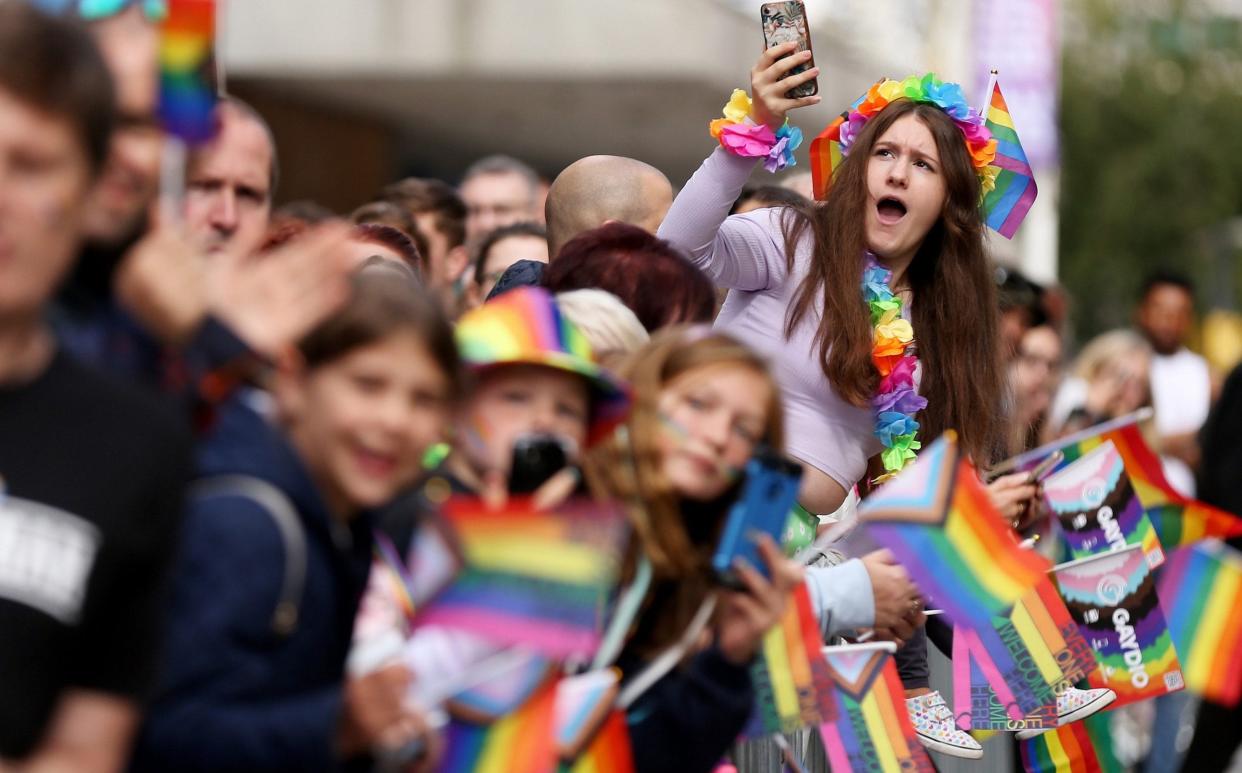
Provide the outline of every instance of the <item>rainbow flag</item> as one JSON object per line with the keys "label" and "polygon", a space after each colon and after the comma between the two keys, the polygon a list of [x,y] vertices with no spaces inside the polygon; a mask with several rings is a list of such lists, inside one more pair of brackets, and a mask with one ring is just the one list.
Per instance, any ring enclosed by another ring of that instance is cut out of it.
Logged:
{"label": "rainbow flag", "polygon": [[1173,639],[1184,665],[1187,688],[1213,702],[1227,706],[1236,706],[1242,697],[1242,553],[1216,540],[1208,540],[1172,553],[1160,579],[1159,593]]}
{"label": "rainbow flag", "polygon": [[816,617],[811,606],[807,586],[803,583],[796,587],[780,624],[774,627],[765,635],[761,655],[751,668],[757,697],[755,714],[744,732],[745,737],[759,737],[778,732],[791,733],[806,727],[816,727],[834,718],[833,684],[827,663],[818,655],[823,643]]}
{"label": "rainbow flag", "polygon": [[634,769],[624,709],[617,708],[616,702],[621,673],[613,667],[565,677],[558,682],[555,717],[555,740],[562,771],[577,773],[627,773]]}
{"label": "rainbow flag", "polygon": [[1056,469],[1061,469],[1108,441],[1112,442],[1121,456],[1136,493],[1154,527],[1159,543],[1167,551],[1211,537],[1223,539],[1242,535],[1242,518],[1215,507],[1184,496],[1174,490],[1165,477],[1158,457],[1147,445],[1137,424],[1149,414],[1146,410],[1107,423],[1091,427],[1010,459],[997,470],[1032,470],[1038,463],[1057,450],[1062,450],[1066,456]]}
{"label": "rainbow flag", "polygon": [[941,608],[954,624],[980,630],[991,630],[993,617],[1008,615],[1015,603],[1045,579],[1046,562],[1032,551],[1022,550],[1002,517],[995,511],[974,468],[961,457],[954,432],[949,431],[921,452],[917,461],[870,496],[859,508],[860,518],[877,544],[890,549],[928,598],[928,605]]}
{"label": "rainbow flag", "polygon": [[838,711],[835,720],[821,724],[819,729],[831,769],[835,773],[850,773],[854,771],[877,771],[881,773],[898,773],[905,770],[931,773],[934,769],[913,728],[905,703],[904,690],[891,655],[895,648],[890,642],[824,647],[820,655],[827,665],[833,682]]}
{"label": "rainbow flag", "polygon": [[159,52],[159,116],[165,131],[189,144],[201,143],[210,139],[216,130],[213,113],[217,97],[214,53],[216,0],[168,0],[168,12],[162,24]]}
{"label": "rainbow flag", "polygon": [[1116,707],[1184,689],[1184,679],[1176,650],[1157,597],[1153,572],[1139,546],[1131,546],[1119,551],[1109,552],[1059,565],[1052,571],[1067,606],[1092,649],[1098,666],[1087,678],[1092,688],[1111,688],[1117,694]]}
{"label": "rainbow flag", "polygon": [[1024,769],[1028,773],[1103,773],[1104,769],[1098,758],[1087,726],[1082,722],[1075,722],[1041,734],[1029,739],[1018,742]]}
{"label": "rainbow flag", "polygon": [[1047,478],[1043,485],[1044,498],[1061,525],[1061,535],[1071,557],[1076,559],[1136,544],[1141,546],[1150,566],[1154,568],[1163,563],[1164,555],[1153,525],[1137,496],[1125,468],[1124,461],[1112,440],[1104,440],[1101,444]]}
{"label": "rainbow flag", "polygon": [[452,534],[463,567],[453,582],[417,611],[415,625],[438,625],[472,632],[502,646],[523,646],[552,657],[591,657],[602,635],[606,599],[617,579],[627,528],[623,511],[614,505],[579,499],[555,510],[536,511],[527,499],[512,499],[504,510],[491,510],[476,498],[455,498],[446,503],[439,514]]}
{"label": "rainbow flag", "polygon": [[563,773],[632,773],[634,766],[625,712],[617,708],[610,713],[584,753],[572,763],[562,762],[559,769]]}
{"label": "rainbow flag", "polygon": [[997,142],[995,159],[985,172],[990,180],[994,180],[994,188],[985,191],[982,207],[987,225],[1007,238],[1012,238],[1037,197],[1037,188],[1033,173],[1020,143],[1013,120],[998,84],[994,84],[984,113],[985,125]]}
{"label": "rainbow flag", "polygon": [[440,773],[547,773],[557,768],[557,756],[553,740],[556,691],[556,679],[550,679],[547,684],[532,696],[521,708],[489,725],[475,724],[452,718],[444,732],[445,750],[439,768]]}
{"label": "rainbow flag", "polygon": [[[1096,667],[1091,649],[1050,580],[1045,580],[1015,604],[1008,616],[995,619],[994,631],[1002,644],[1012,669],[1004,672],[978,635],[968,629],[956,628],[953,642],[954,708],[959,728],[1015,730],[1056,726],[1056,695],[1085,678]],[[1030,691],[1039,704],[1035,712],[1021,711],[1022,704],[1014,693]]]}

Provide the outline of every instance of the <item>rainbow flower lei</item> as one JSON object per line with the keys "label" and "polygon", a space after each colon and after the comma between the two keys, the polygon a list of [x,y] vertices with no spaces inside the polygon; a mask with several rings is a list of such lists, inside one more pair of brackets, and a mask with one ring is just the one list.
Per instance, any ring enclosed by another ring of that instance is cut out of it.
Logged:
{"label": "rainbow flower lei", "polygon": [[914,376],[918,365],[912,324],[902,316],[903,301],[890,290],[891,271],[881,266],[873,253],[867,252],[861,292],[869,309],[873,333],[872,359],[881,376],[879,388],[871,401],[874,423],[874,433],[884,448],[880,456],[886,472],[874,481],[879,483],[893,476],[915,458],[921,444],[916,438],[919,426],[914,416],[927,406],[927,400],[915,392]]}
{"label": "rainbow flower lei", "polygon": [[921,76],[911,76],[900,81],[884,79],[876,83],[829,128],[829,139],[839,143],[841,156],[847,155],[853,142],[869,120],[894,101],[902,98],[934,105],[947,114],[961,130],[984,194],[994,189],[1000,169],[992,164],[996,156],[997,142],[985,124],[984,116],[967,104],[960,86],[955,83],[942,81],[931,72]]}
{"label": "rainbow flower lei", "polygon": [[764,158],[764,169],[772,173],[797,164],[793,152],[801,145],[803,138],[801,130],[789,124],[788,120],[775,132],[765,125],[755,123],[751,117],[752,102],[745,90],[735,89],[723,110],[724,117],[712,121],[709,126],[710,133],[727,151],[741,157]]}

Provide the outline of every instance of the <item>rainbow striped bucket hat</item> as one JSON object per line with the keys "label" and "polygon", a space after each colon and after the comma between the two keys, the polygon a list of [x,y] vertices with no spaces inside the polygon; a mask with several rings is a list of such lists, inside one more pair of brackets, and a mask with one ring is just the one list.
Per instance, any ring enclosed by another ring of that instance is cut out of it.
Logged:
{"label": "rainbow striped bucket hat", "polygon": [[631,399],[628,385],[604,369],[595,359],[589,343],[576,326],[563,315],[549,291],[538,287],[523,287],[508,292],[463,315],[456,326],[455,335],[460,355],[466,366],[477,372],[493,367],[512,364],[537,364],[582,375],[590,385],[592,398],[591,425],[588,432],[588,445],[605,437],[628,417]]}

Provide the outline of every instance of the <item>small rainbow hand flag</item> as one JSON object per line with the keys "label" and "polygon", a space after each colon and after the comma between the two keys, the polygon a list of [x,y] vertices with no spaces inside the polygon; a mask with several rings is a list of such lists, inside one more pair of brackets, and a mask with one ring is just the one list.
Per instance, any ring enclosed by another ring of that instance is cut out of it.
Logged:
{"label": "small rainbow hand flag", "polygon": [[835,720],[820,724],[820,733],[831,769],[835,773],[874,771],[889,773],[912,771],[931,773],[934,769],[913,728],[905,702],[903,687],[891,654],[896,648],[890,643],[870,643],[822,648],[821,654],[832,678],[838,710]]}
{"label": "small rainbow hand flag", "polygon": [[1045,579],[1046,561],[1033,552],[1021,549],[1000,514],[996,512],[974,468],[961,457],[955,434],[951,430],[921,452],[917,461],[871,495],[859,508],[860,517],[877,543],[890,549],[928,599],[930,606],[940,607],[954,624],[981,630],[991,630],[993,617],[1008,615],[1015,603]]}
{"label": "small rainbow hand flag", "polygon": [[585,500],[573,501],[555,510],[535,511],[527,499],[514,499],[502,510],[492,510],[475,498],[454,498],[440,512],[460,554],[462,569],[454,581],[417,612],[415,625],[436,625],[468,631],[504,646],[523,646],[553,657],[580,657],[589,659],[600,642],[605,604],[618,576],[621,552],[628,532],[624,512],[616,506]]}
{"label": "small rainbow hand flag", "polygon": [[1103,773],[1104,769],[1098,758],[1087,725],[1082,722],[1075,722],[1019,742],[1023,766],[1027,773]]}
{"label": "small rainbow hand flag", "polygon": [[1137,495],[1154,527],[1160,544],[1166,552],[1211,537],[1223,539],[1242,535],[1242,518],[1179,493],[1170,485],[1164,475],[1160,460],[1147,444],[1137,424],[1149,414],[1146,410],[1084,430],[1015,457],[1002,465],[1002,469],[1031,470],[1056,450],[1062,450],[1066,458],[1057,466],[1058,471],[1106,442],[1111,441],[1120,455]]}
{"label": "small rainbow hand flag", "polygon": [[620,709],[615,709],[608,715],[585,751],[573,763],[561,762],[559,769],[563,773],[633,773],[634,766],[625,712]]}
{"label": "small rainbow hand flag", "polygon": [[995,161],[986,171],[988,179],[994,181],[989,191],[986,183],[982,207],[987,225],[1007,238],[1012,238],[1033,204],[1037,195],[1037,188],[1033,173],[1021,145],[1008,108],[998,84],[994,84],[984,113],[986,126],[997,143]]}
{"label": "small rainbow hand flag", "polygon": [[552,678],[517,710],[489,725],[475,724],[455,719],[451,720],[444,734],[445,750],[438,770],[442,773],[549,773],[557,768],[557,756],[554,741],[554,721],[556,694],[556,679]]}
{"label": "small rainbow hand flag", "polygon": [[1159,594],[1174,642],[1182,661],[1188,689],[1216,703],[1229,707],[1236,706],[1242,696],[1242,553],[1216,540],[1208,540],[1172,553],[1159,581]]}
{"label": "small rainbow hand flag", "polygon": [[833,684],[827,663],[818,655],[823,643],[805,583],[800,583],[795,589],[781,621],[765,635],[761,655],[756,661],[751,670],[757,698],[756,715],[748,725],[746,736],[765,736],[775,733],[792,733],[807,727],[817,727],[834,717]]}
{"label": "small rainbow hand flag", "polygon": [[159,116],[165,131],[190,145],[208,141],[216,131],[213,113],[217,96],[214,52],[216,7],[215,0],[168,0],[168,13],[162,24],[159,54],[160,71]]}
{"label": "small rainbow hand flag", "polygon": [[625,711],[616,706],[620,673],[617,669],[602,669],[562,678],[558,684],[555,718],[556,746],[561,763],[560,770],[569,773],[633,773],[633,762]]}

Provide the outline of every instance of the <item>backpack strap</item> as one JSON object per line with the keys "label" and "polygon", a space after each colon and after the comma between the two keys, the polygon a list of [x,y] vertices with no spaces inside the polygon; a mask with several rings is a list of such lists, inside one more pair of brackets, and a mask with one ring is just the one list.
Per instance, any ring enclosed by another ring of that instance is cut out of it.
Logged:
{"label": "backpack strap", "polygon": [[307,572],[307,549],[305,532],[295,507],[286,494],[274,485],[256,477],[244,475],[223,475],[196,481],[191,488],[191,497],[198,499],[216,496],[239,496],[257,503],[273,519],[281,538],[285,555],[283,579],[279,597],[271,619],[271,631],[284,640],[295,631],[298,623],[299,609]]}

